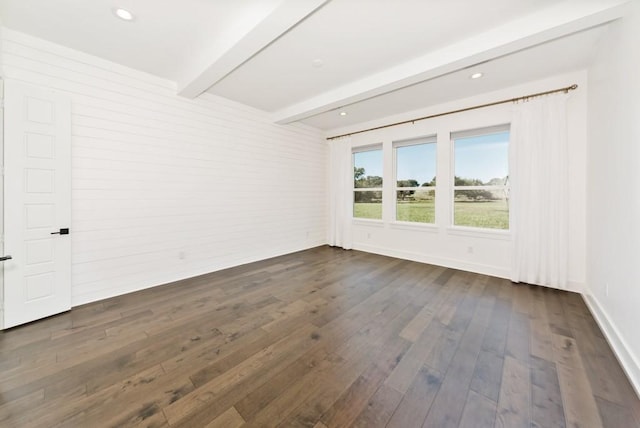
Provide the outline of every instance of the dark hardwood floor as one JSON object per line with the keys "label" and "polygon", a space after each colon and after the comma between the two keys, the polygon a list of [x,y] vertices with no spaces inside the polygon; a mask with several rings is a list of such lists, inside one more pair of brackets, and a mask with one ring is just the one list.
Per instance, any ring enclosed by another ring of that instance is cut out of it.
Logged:
{"label": "dark hardwood floor", "polygon": [[121,427],[125,426],[218,427],[261,426],[306,427],[633,427],[640,426],[640,402],[579,295],[519,284],[491,277],[353,251],[321,247],[79,307],[68,313],[0,333],[0,427]]}

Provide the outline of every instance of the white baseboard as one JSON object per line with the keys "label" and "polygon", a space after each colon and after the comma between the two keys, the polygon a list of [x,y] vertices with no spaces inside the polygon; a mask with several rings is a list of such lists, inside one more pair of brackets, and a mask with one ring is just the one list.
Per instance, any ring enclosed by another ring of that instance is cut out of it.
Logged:
{"label": "white baseboard", "polygon": [[580,281],[575,281],[569,280],[567,283],[567,287],[566,291],[569,291],[581,294],[585,294],[586,286],[584,282]]}
{"label": "white baseboard", "polygon": [[115,286],[111,288],[77,294],[72,295],[72,308],[90,303],[140,291],[147,289],[165,285],[235,267],[250,263],[264,260],[314,248],[326,245],[325,240],[314,240],[303,244],[299,244],[285,248],[274,249],[273,251],[249,258],[239,259],[229,264],[196,270],[191,270],[187,273],[178,272],[173,276],[167,277],[148,283],[144,283],[126,284],[119,287]]}
{"label": "white baseboard", "polygon": [[[353,249],[376,254],[397,258],[440,266],[450,268],[507,279],[510,279],[510,273],[509,269],[502,266],[495,266],[435,256],[386,248],[377,246],[359,243],[353,243]],[[585,289],[585,282],[579,281],[569,280],[566,288],[560,288],[546,285],[541,286],[563,290],[583,294]]]}
{"label": "white baseboard", "polygon": [[440,266],[450,268],[502,278],[509,279],[509,270],[502,267],[498,267],[489,265],[468,262],[452,259],[392,249],[358,243],[354,243],[353,249],[376,254],[397,258]]}
{"label": "white baseboard", "polygon": [[636,394],[640,397],[640,366],[639,359],[634,354],[625,341],[602,307],[592,295],[585,293],[583,298],[597,323],[604,334],[608,342],[635,390]]}

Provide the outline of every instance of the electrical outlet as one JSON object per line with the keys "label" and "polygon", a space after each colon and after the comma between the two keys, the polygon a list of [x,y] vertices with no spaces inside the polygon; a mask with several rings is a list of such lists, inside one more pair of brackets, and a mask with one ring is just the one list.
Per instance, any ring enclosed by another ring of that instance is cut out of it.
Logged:
{"label": "electrical outlet", "polygon": [[367,239],[371,239],[371,233],[367,233]]}
{"label": "electrical outlet", "polygon": [[180,260],[184,260],[186,256],[185,252],[183,251],[179,251],[178,256],[178,257]]}
{"label": "electrical outlet", "polygon": [[474,253],[474,249],[473,246],[468,246],[467,251],[468,254],[472,254]]}

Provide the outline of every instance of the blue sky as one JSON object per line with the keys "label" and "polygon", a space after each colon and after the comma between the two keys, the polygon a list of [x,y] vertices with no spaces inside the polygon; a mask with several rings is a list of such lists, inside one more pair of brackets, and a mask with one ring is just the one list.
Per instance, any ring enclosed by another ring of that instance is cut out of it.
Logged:
{"label": "blue sky", "polygon": [[457,139],[454,146],[455,166],[455,175],[464,178],[476,178],[480,179],[485,183],[494,178],[503,178],[508,175],[508,148],[509,132],[505,131],[500,133]]}
{"label": "blue sky", "polygon": [[436,176],[436,143],[424,144],[410,146],[398,147],[396,156],[398,180],[403,180],[414,179],[418,181],[421,186],[424,182],[429,182]]}
{"label": "blue sky", "polygon": [[[508,149],[509,131],[494,134],[457,139],[454,146],[455,166],[455,175],[466,178],[477,178],[486,183],[493,178],[501,178],[508,175]],[[436,174],[436,143],[401,147],[397,149],[398,180],[416,179],[420,184],[431,181]],[[383,156],[381,150],[354,153],[355,167],[365,167],[365,175],[374,176],[383,176]]]}
{"label": "blue sky", "polygon": [[382,150],[371,150],[373,151],[358,152],[354,154],[354,168],[365,167],[365,176],[383,176],[383,154]]}

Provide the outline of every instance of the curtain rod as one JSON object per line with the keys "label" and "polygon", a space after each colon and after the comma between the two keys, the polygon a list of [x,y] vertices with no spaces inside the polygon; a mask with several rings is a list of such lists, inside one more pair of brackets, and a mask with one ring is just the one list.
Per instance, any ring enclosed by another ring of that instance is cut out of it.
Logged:
{"label": "curtain rod", "polygon": [[573,85],[565,87],[523,96],[493,102],[464,108],[417,118],[375,127],[325,138],[331,140],[362,133],[391,127],[415,122],[437,117],[463,112],[503,104],[513,102],[524,101],[533,98],[560,92],[568,93],[570,91],[578,88],[578,84],[573,84]]}

